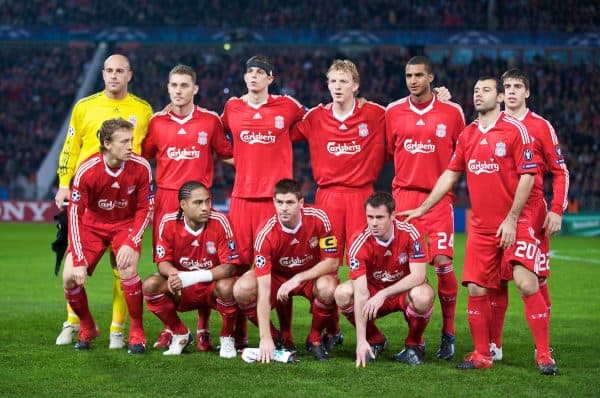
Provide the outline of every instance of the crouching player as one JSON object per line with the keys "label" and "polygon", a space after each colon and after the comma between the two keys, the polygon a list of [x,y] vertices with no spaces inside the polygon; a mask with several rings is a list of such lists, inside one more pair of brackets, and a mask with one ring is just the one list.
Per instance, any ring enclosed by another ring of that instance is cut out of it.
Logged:
{"label": "crouching player", "polygon": [[377,357],[379,353],[387,348],[387,340],[375,325],[374,320],[393,312],[402,311],[408,324],[408,335],[405,341],[405,348],[395,356],[395,360],[412,365],[423,364],[425,355],[422,337],[432,313],[434,296],[433,288],[429,284],[426,277],[427,258],[424,249],[424,241],[419,231],[414,225],[394,219],[395,204],[392,196],[385,192],[375,192],[367,199],[365,206],[367,228],[354,234],[347,256],[350,270],[350,280],[339,285],[335,292],[335,299],[341,311],[356,328],[357,343],[356,352],[356,366],[363,366]]}
{"label": "crouching player", "polygon": [[275,348],[274,338],[280,338],[270,323],[270,310],[279,303],[286,303],[292,296],[299,295],[306,297],[311,303],[312,322],[306,346],[317,360],[328,360],[329,354],[321,343],[323,331],[332,322],[336,309],[334,299],[334,292],[338,282],[337,274],[340,255],[329,219],[324,211],[313,207],[305,207],[300,184],[294,180],[284,179],[276,183],[274,190],[274,201],[276,212],[258,232],[254,247],[254,268],[242,276],[235,285],[235,297],[241,308],[251,321],[259,326],[260,339],[259,346],[259,362],[268,362],[272,361]]}
{"label": "crouching player", "polygon": [[193,342],[193,336],[177,314],[177,310],[181,312],[206,308],[216,308],[222,315],[222,326],[220,338],[220,357],[233,359],[236,355],[233,333],[238,307],[233,297],[234,276],[238,271],[239,257],[230,223],[225,215],[212,209],[210,192],[205,185],[196,181],[188,181],[182,185],[178,192],[179,208],[178,212],[166,213],[160,222],[155,251],[155,259],[159,273],[148,277],[143,283],[143,291],[148,307],[165,325],[165,333],[170,334],[170,345],[163,355],[179,355],[185,347]]}
{"label": "crouching player", "polygon": [[112,245],[131,321],[128,345],[128,352],[133,354],[144,353],[146,344],[142,320],[143,302],[141,294],[142,284],[138,274],[138,264],[143,234],[152,217],[153,197],[151,190],[152,173],[148,161],[132,153],[133,125],[121,118],[105,120],[98,132],[101,151],[82,162],[74,177],[68,210],[70,246],[63,272],[63,285],[66,299],[80,319],[80,328],[75,349],[90,349],[90,342],[98,336],[98,330],[90,311],[84,286],[87,275],[91,276],[107,247]]}

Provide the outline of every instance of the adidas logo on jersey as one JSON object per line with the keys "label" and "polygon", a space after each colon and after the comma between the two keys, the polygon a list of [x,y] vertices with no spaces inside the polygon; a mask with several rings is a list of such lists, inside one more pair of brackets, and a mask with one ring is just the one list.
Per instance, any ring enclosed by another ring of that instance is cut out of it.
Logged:
{"label": "adidas logo on jersey", "polygon": [[262,117],[260,113],[258,112],[254,114],[253,119],[257,120],[258,119],[262,119]]}
{"label": "adidas logo on jersey", "polygon": [[392,254],[392,253],[388,248],[384,254],[384,256],[391,256]]}
{"label": "adidas logo on jersey", "polygon": [[177,133],[177,135],[186,135],[187,133],[182,127]]}
{"label": "adidas logo on jersey", "polygon": [[419,119],[416,124],[417,126],[421,126],[425,125],[425,121],[424,123],[423,119]]}
{"label": "adidas logo on jersey", "polygon": [[191,245],[191,246],[198,247],[200,246],[198,241],[196,240],[194,240]]}
{"label": "adidas logo on jersey", "polygon": [[348,127],[343,123],[339,126],[339,130],[348,130]]}
{"label": "adidas logo on jersey", "polygon": [[119,186],[118,181],[115,181],[111,186],[111,188],[114,188],[119,189],[120,188],[120,184]]}
{"label": "adidas logo on jersey", "polygon": [[487,140],[485,136],[480,142],[480,145],[485,145],[487,144]]}
{"label": "adidas logo on jersey", "polygon": [[290,243],[290,245],[294,245],[299,244],[299,242],[297,238],[294,238]]}

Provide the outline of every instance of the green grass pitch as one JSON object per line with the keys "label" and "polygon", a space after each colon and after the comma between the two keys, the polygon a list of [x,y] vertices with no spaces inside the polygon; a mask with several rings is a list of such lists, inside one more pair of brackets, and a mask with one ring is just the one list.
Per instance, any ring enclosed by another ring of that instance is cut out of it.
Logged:
{"label": "green grass pitch", "polygon": [[[512,285],[505,332],[504,359],[490,370],[459,372],[453,366],[472,346],[466,318],[466,289],[460,288],[457,313],[457,357],[450,363],[433,358],[438,347],[441,319],[438,303],[425,336],[428,349],[425,366],[413,368],[393,362],[393,354],[400,349],[407,330],[402,314],[393,314],[377,322],[390,341],[390,347],[377,362],[364,369],[354,368],[355,334],[348,322],[341,316],[341,325],[345,338],[344,346],[335,348],[328,363],[317,363],[302,349],[299,354],[300,362],[295,364],[246,364],[239,357],[232,360],[220,359],[217,353],[188,353],[178,357],[165,357],[151,348],[142,356],[128,356],[125,351],[109,351],[107,347],[111,307],[111,275],[107,261],[103,260],[87,285],[91,308],[102,332],[89,352],[75,352],[71,346],[55,346],[54,341],[65,318],[65,307],[60,278],[53,275],[53,254],[49,249],[55,233],[54,225],[0,224],[0,287],[0,396],[107,396],[150,397],[155,396],[268,397],[412,397],[559,397],[600,396],[600,304],[598,285],[600,278],[600,238],[556,237],[552,239],[553,258],[550,285],[553,302],[551,324],[553,349],[559,368],[559,377],[540,376],[533,360],[533,344],[523,313],[523,305]],[[300,347],[308,331],[309,321],[307,301],[302,298],[295,298],[294,327],[296,342]],[[144,322],[150,347],[162,327],[153,313],[145,312]],[[147,232],[140,270],[141,277],[145,277],[156,269],[150,259],[150,234]],[[460,277],[464,248],[464,235],[456,238],[456,269]],[[221,317],[214,311],[211,318],[212,335],[217,339]],[[187,313],[182,317],[191,330],[195,329],[195,313]],[[249,326],[251,345],[257,346],[256,327]],[[435,276],[429,268],[430,280],[435,284]]]}

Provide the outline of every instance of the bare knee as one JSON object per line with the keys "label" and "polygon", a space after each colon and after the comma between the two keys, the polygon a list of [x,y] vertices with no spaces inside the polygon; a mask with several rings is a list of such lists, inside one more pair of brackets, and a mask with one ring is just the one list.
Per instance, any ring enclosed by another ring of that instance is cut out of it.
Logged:
{"label": "bare knee", "polygon": [[424,313],[430,310],[433,305],[434,296],[434,292],[432,287],[428,283],[424,283],[411,289],[409,293],[409,298],[410,302],[415,310],[420,313]]}
{"label": "bare knee", "polygon": [[216,281],[215,286],[215,292],[217,296],[226,299],[231,299],[233,296],[233,291],[235,280],[232,278],[224,278]]}
{"label": "bare knee", "polygon": [[155,275],[150,276],[143,281],[142,288],[143,294],[148,295],[157,294],[162,292],[161,288],[166,281],[166,279],[160,275]]}
{"label": "bare knee", "polygon": [[334,293],[337,285],[337,281],[333,276],[329,275],[325,275],[316,279],[314,286],[314,294],[319,300],[325,304],[330,304],[334,303]]}
{"label": "bare knee", "polygon": [[513,268],[513,276],[516,286],[520,292],[524,296],[530,296],[536,293],[539,289],[539,280],[536,274],[530,271],[526,268],[520,265],[515,265]]}
{"label": "bare knee", "polygon": [[487,288],[478,285],[474,283],[468,283],[467,288],[469,296],[483,296],[487,294],[488,290]]}
{"label": "bare knee", "polygon": [[235,299],[238,303],[242,305],[246,305],[255,301],[257,297],[257,281],[254,272],[250,270],[237,280],[233,286],[233,295]]}
{"label": "bare knee", "polygon": [[334,296],[336,303],[339,307],[346,307],[353,303],[353,294],[354,296],[352,281],[346,281],[335,288]]}
{"label": "bare knee", "polygon": [[68,252],[64,263],[62,277],[63,283],[63,287],[67,289],[74,289],[77,285],[73,279],[73,263],[72,254]]}

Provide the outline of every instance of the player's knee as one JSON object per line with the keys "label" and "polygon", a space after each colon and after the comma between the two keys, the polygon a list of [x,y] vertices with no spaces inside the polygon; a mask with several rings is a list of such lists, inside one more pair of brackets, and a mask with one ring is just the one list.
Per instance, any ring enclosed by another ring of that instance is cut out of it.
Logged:
{"label": "player's knee", "polygon": [[337,285],[337,281],[333,277],[329,275],[325,275],[318,278],[315,282],[314,292],[316,297],[322,302],[329,304],[334,302],[334,293]]}
{"label": "player's knee", "polygon": [[409,294],[412,304],[417,311],[421,313],[426,312],[433,306],[434,296],[434,292],[432,287],[428,284],[424,283],[412,289]]}
{"label": "player's knee", "polygon": [[436,255],[433,260],[435,267],[440,266],[448,264],[452,262],[452,258],[449,257],[445,255],[443,255],[439,254],[441,255]]}
{"label": "player's knee", "polygon": [[229,299],[233,297],[234,279],[232,278],[224,278],[216,281],[215,286],[215,291],[218,297],[225,298]]}
{"label": "player's knee", "polygon": [[255,277],[248,272],[240,278],[235,283],[233,287],[233,294],[236,301],[240,304],[247,304],[253,301],[256,296],[257,290],[257,282]]}
{"label": "player's knee", "polygon": [[148,295],[156,294],[160,292],[160,287],[164,279],[164,278],[161,277],[156,275],[152,275],[142,282],[142,288],[143,294]]}
{"label": "player's knee", "polygon": [[536,293],[539,289],[539,283],[537,275],[530,271],[524,267],[519,265],[515,265],[513,269],[513,275],[516,287],[520,292],[523,296],[529,296]]}
{"label": "player's knee", "polygon": [[345,307],[352,303],[353,297],[353,291],[352,282],[348,281],[337,286],[334,293],[335,303],[340,307]]}

